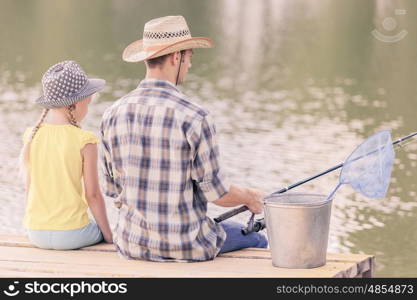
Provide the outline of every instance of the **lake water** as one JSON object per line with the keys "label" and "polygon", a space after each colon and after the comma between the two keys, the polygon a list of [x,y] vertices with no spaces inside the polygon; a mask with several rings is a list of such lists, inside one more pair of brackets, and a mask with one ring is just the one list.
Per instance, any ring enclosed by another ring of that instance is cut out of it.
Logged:
{"label": "lake water", "polygon": [[[144,75],[144,65],[124,63],[120,55],[126,45],[142,36],[143,25],[149,19],[165,15],[184,15],[194,36],[210,36],[216,44],[216,48],[196,50],[189,76],[181,89],[196,102],[208,108],[215,116],[224,165],[232,182],[259,188],[270,192],[320,172],[341,162],[368,136],[381,129],[392,129],[393,140],[417,130],[417,91],[417,1],[373,1],[289,0],[251,1],[247,0],[187,1],[116,1],[96,0],[26,1],[0,0],[0,232],[24,233],[21,223],[24,210],[22,185],[18,177],[16,162],[21,145],[20,137],[25,128],[35,123],[41,110],[32,103],[41,93],[40,79],[47,68],[58,61],[69,59],[77,60],[88,74],[106,79],[108,87],[91,106],[83,127],[97,133],[101,116],[105,108],[122,95],[135,88]],[[348,186],[343,186],[336,195],[333,205],[328,251],[375,254],[377,264],[376,276],[417,277],[417,191],[416,186],[417,166],[417,142],[406,145],[397,151],[389,192],[383,200],[368,199],[357,194]],[[298,192],[329,193],[338,182],[337,171],[292,190]],[[210,214],[215,216],[226,210],[210,205]],[[110,219],[114,223],[114,212],[107,198]],[[237,216],[237,220],[247,222],[248,213]]]}

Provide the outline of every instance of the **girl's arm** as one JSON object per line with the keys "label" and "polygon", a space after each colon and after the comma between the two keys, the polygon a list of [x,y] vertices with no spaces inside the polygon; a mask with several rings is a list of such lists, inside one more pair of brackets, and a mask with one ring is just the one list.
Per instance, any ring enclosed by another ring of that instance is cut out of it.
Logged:
{"label": "girl's arm", "polygon": [[100,229],[103,234],[104,238],[107,243],[113,243],[112,237],[112,233],[110,228],[108,220],[105,206],[104,199],[100,190],[98,175],[97,164],[97,144],[87,144],[81,151],[83,158],[83,176],[84,180],[85,194],[88,204],[93,215]]}

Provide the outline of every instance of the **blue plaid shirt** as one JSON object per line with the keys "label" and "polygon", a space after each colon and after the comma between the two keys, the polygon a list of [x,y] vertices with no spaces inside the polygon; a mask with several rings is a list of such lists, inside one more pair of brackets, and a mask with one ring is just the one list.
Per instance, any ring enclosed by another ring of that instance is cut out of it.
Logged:
{"label": "blue plaid shirt", "polygon": [[221,226],[207,216],[207,203],[217,199],[227,193],[230,186],[226,181],[219,162],[219,148],[217,143],[215,126],[208,111],[193,103],[172,84],[168,81],[152,79],[144,79],[137,88],[117,101],[105,111],[101,125],[102,144],[100,148],[102,168],[104,172],[105,184],[104,193],[115,199],[119,212],[114,238],[118,253],[125,258],[159,261],[173,260],[178,261],[197,261],[213,259],[219,252],[225,240],[225,233]]}

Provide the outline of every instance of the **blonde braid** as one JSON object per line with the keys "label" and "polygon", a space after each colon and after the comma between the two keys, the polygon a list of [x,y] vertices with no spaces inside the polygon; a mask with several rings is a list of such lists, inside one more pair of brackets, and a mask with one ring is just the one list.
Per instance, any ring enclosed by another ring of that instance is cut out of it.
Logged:
{"label": "blonde braid", "polygon": [[[30,149],[31,143],[33,140],[42,123],[43,123],[49,111],[49,109],[44,109],[37,123],[33,128],[29,138],[24,144],[20,153],[19,161],[19,165],[21,177],[28,179],[29,173],[28,173],[30,158]],[[24,177],[25,173],[27,175]]]}
{"label": "blonde braid", "polygon": [[81,128],[79,124],[78,124],[76,119],[73,113],[73,110],[74,112],[76,108],[74,104],[73,104],[68,107],[68,115],[69,119],[68,117],[70,123],[74,126],[79,127],[77,128]]}

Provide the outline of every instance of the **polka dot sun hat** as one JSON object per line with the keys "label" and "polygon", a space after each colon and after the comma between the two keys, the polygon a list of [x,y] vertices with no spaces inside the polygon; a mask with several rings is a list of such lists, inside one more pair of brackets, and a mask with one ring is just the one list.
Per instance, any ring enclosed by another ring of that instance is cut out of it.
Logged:
{"label": "polka dot sun hat", "polygon": [[49,68],[42,77],[43,95],[36,100],[36,103],[45,108],[53,108],[69,106],[101,90],[105,85],[105,80],[101,79],[89,79],[85,73],[77,63],[73,61],[64,61],[56,64]]}

